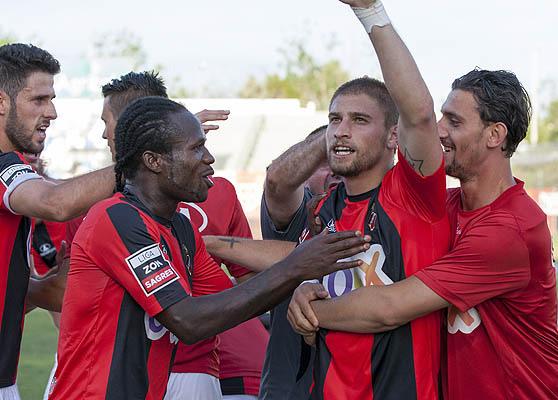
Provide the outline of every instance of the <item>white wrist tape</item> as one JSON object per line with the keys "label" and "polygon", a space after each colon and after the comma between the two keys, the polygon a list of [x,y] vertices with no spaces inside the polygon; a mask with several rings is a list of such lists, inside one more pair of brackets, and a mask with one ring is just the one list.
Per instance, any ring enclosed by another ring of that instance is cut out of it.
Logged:
{"label": "white wrist tape", "polygon": [[387,14],[381,1],[377,0],[368,8],[352,7],[353,11],[364,27],[367,33],[371,33],[373,26],[377,26],[382,27],[391,24],[391,22]]}

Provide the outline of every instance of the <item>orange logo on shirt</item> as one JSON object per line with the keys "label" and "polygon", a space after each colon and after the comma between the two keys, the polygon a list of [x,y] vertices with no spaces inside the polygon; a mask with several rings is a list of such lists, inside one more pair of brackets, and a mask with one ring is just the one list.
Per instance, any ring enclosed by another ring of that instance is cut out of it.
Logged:
{"label": "orange logo on shirt", "polygon": [[452,305],[448,308],[447,322],[447,326],[449,334],[454,334],[459,331],[466,334],[470,334],[472,332],[481,324],[481,320],[480,316],[478,312],[474,307],[470,309],[465,312],[460,312],[457,308]]}

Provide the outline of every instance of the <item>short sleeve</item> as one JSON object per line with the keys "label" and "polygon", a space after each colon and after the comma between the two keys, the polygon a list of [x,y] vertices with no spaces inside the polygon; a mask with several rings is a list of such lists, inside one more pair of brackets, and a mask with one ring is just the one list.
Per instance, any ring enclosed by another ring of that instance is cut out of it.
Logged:
{"label": "short sleeve", "polygon": [[83,224],[85,225],[94,224],[86,239],[86,252],[92,261],[108,275],[125,289],[134,299],[150,316],[154,316],[189,295],[188,286],[185,278],[173,264],[168,254],[170,250],[161,242],[161,234],[155,222],[148,218],[144,218],[136,208],[124,203],[118,203],[109,207],[101,214],[89,213]]}
{"label": "short sleeve", "polygon": [[451,303],[463,312],[489,299],[504,296],[508,292],[526,286],[530,278],[530,270],[529,253],[524,239],[517,225],[513,216],[493,211],[462,234],[453,250],[449,253],[428,267],[416,273],[415,276],[446,300]]}
{"label": "short sleeve", "polygon": [[289,223],[288,227],[284,230],[279,230],[275,227],[266,204],[264,194],[262,196],[260,216],[262,236],[265,239],[269,239],[290,241],[294,242],[298,241],[300,234],[308,226],[308,219],[306,205],[309,200],[312,196],[309,190],[305,188],[303,200]]}
{"label": "short sleeve", "polygon": [[440,166],[432,175],[425,177],[417,173],[409,164],[398,149],[398,162],[391,171],[387,174],[382,183],[383,191],[389,199],[400,207],[417,216],[424,220],[432,222],[438,221],[446,215],[446,180],[445,167],[443,159]]}
{"label": "short sleeve", "polygon": [[33,179],[42,179],[42,177],[34,171],[32,167],[24,160],[22,156],[15,152],[0,153],[0,211],[6,211],[15,214],[9,202],[10,195],[18,186],[27,181]]}
{"label": "short sleeve", "polygon": [[218,293],[232,287],[232,282],[222,269],[217,264],[212,258],[207,251],[203,239],[197,229],[193,229],[196,243],[196,252],[194,258],[192,280],[192,290],[194,296],[200,296]]}
{"label": "short sleeve", "polygon": [[81,215],[71,220],[66,223],[66,234],[65,239],[67,247],[65,258],[69,258],[71,254],[71,249],[74,238],[78,229],[82,223],[84,219],[85,215]]}

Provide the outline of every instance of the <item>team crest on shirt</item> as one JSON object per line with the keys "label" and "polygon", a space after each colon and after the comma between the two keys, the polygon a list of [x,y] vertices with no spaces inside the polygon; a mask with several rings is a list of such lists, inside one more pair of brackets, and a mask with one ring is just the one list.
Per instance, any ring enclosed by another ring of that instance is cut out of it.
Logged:
{"label": "team crest on shirt", "polygon": [[469,334],[473,332],[482,322],[480,316],[478,312],[474,307],[470,309],[465,312],[461,312],[453,305],[449,307],[447,315],[447,329],[450,334],[456,334],[457,332],[461,332],[465,334]]}
{"label": "team crest on shirt", "polygon": [[125,259],[125,260],[146,296],[150,296],[180,278],[168,260],[158,243],[156,243],[145,247]]}
{"label": "team crest on shirt", "polygon": [[12,165],[4,169],[0,174],[0,180],[7,189],[13,181],[20,176],[26,174],[34,174],[35,172],[30,165],[22,164],[15,164],[17,165]]}
{"label": "team crest on shirt", "polygon": [[333,233],[337,232],[336,231],[335,223],[334,219],[330,219],[327,224],[326,227],[328,231],[328,232]]}
{"label": "team crest on shirt", "polygon": [[305,228],[300,235],[298,239],[298,243],[301,244],[307,239],[310,233],[309,229],[307,228]]}

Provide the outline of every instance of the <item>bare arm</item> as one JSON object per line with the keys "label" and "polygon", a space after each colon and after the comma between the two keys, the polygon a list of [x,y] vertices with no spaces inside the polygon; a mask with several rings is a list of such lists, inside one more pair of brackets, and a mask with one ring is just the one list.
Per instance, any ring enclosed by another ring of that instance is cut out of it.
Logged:
{"label": "bare arm", "polygon": [[302,244],[285,259],[251,279],[233,288],[214,295],[198,297],[188,297],[157,315],[157,319],[185,343],[193,343],[228,329],[269,309],[288,296],[301,281],[328,274],[336,270],[358,266],[361,261],[335,262],[351,254],[356,254],[369,246],[369,237],[364,238],[352,232],[342,232],[334,234],[321,235]]}
{"label": "bare arm", "polygon": [[32,276],[30,279],[26,299],[26,313],[37,307],[52,311],[60,312],[62,307],[64,293],[65,291],[70,259],[65,257],[66,248],[66,244],[63,240],[57,255],[57,266],[52,269],[43,277],[38,277]]}
{"label": "bare arm", "polygon": [[295,247],[296,243],[287,241],[269,240],[255,240],[246,238],[242,238],[223,236],[204,236],[203,238],[208,252],[212,255],[230,262],[241,265],[252,271],[259,272],[269,268],[274,264],[280,261],[290,254]]}
{"label": "bare arm", "polygon": [[115,179],[113,165],[103,169],[74,178],[66,180],[58,184],[41,179],[29,180],[20,184],[11,194],[9,199],[11,208],[18,214],[53,221],[65,221],[84,213],[95,203],[110,196],[113,192],[115,185]]}
{"label": "bare arm", "polygon": [[[358,289],[352,292],[334,299],[310,301],[311,308],[310,313],[304,304],[307,298],[315,299],[319,296],[308,293],[294,293],[289,312],[295,302],[301,305],[300,310],[289,315],[289,319],[295,330],[306,335],[317,328],[315,323],[316,317],[320,327],[337,330],[359,333],[372,333],[390,330],[398,327],[412,320],[432,312],[449,306],[448,302],[439,296],[421,281],[414,276],[388,286],[370,286]],[[315,318],[309,315],[314,311]]]}
{"label": "bare arm", "polygon": [[[385,82],[390,94],[397,106],[400,114],[398,129],[398,136],[400,149],[411,166],[422,176],[432,175],[439,167],[442,159],[442,152],[437,131],[436,118],[430,93],[409,50],[391,24],[381,27],[375,25],[369,35],[378,57]],[[374,0],[340,0],[354,7],[366,8],[373,4]]]}
{"label": "bare arm", "polygon": [[304,194],[304,183],[327,158],[325,138],[325,130],[324,132],[313,135],[291,147],[276,159],[272,163],[268,168],[264,188],[264,194],[266,203],[273,222],[278,229],[282,229],[286,227],[302,202]]}

